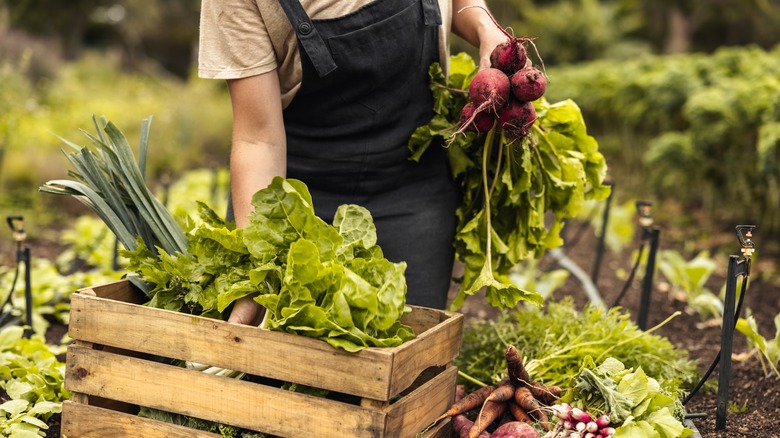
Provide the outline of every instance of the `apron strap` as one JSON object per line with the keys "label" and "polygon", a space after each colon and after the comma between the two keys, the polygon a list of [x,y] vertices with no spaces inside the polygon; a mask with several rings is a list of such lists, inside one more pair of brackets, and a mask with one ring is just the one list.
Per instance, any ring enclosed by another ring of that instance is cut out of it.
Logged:
{"label": "apron strap", "polygon": [[291,23],[299,41],[303,47],[313,64],[319,77],[323,77],[335,70],[337,66],[329,50],[322,37],[314,26],[310,18],[302,6],[299,0],[280,0],[280,4]]}
{"label": "apron strap", "polygon": [[430,26],[437,26],[442,24],[442,19],[441,14],[439,9],[438,0],[422,0],[423,13],[424,17],[424,21],[425,25]]}

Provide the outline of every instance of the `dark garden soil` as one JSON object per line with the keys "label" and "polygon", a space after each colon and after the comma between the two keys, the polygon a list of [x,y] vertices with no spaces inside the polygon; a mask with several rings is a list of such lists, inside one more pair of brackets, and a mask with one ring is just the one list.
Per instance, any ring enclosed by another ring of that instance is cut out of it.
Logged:
{"label": "dark garden soil", "polygon": [[[780,437],[780,424],[775,419],[780,417],[780,377],[766,375],[758,358],[747,345],[744,336],[737,332],[734,337],[731,378],[729,388],[729,408],[725,430],[716,431],[715,421],[717,395],[716,390],[718,367],[710,378],[711,385],[698,392],[686,406],[686,412],[704,415],[693,419],[693,423],[702,437]],[[721,335],[721,321],[704,321],[697,315],[686,311],[685,304],[673,296],[661,275],[656,274],[649,310],[647,327],[652,327],[660,323],[677,310],[683,313],[659,329],[656,333],[666,337],[676,346],[689,352],[691,358],[698,360],[702,373],[706,370],[720,349]],[[780,290],[775,255],[761,254],[760,244],[756,244],[761,257],[753,264],[744,306],[751,311],[758,323],[760,333],[767,337],[775,335],[774,318],[780,311]],[[600,267],[597,285],[605,303],[613,303],[626,283],[625,277],[633,265],[632,251],[639,247],[639,240],[618,256],[605,251]],[[564,248],[568,257],[588,273],[592,272],[596,251],[596,239],[593,232],[589,230],[581,235],[574,244]],[[468,299],[461,310],[468,320],[474,318],[486,319],[496,317],[497,310],[487,305],[483,297],[478,295]],[[638,273],[620,304],[635,320],[639,309],[642,276]],[[570,294],[578,304],[583,305],[587,299],[580,284],[571,277],[565,285],[555,292],[553,299]],[[59,250],[53,242],[29,242],[36,256],[53,258]],[[718,292],[725,281],[726,260],[716,259],[722,267],[708,282],[709,289]],[[46,337],[53,343],[58,342],[67,327],[54,324]],[[735,237],[722,236],[718,244],[735,250],[731,253],[739,254],[739,247]],[[59,415],[51,419],[47,437],[59,437]],[[558,268],[552,260],[545,258],[540,263],[540,269]],[[674,244],[665,241],[662,234],[661,246],[680,248]]]}

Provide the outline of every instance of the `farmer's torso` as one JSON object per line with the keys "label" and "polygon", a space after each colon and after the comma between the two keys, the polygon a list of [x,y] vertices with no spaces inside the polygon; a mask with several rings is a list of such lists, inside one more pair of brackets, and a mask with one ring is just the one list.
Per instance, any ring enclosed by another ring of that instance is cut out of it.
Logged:
{"label": "farmer's torso", "polygon": [[288,176],[302,179],[311,186],[345,194],[369,194],[396,186],[408,167],[412,166],[406,146],[414,130],[428,121],[432,114],[432,96],[429,88],[428,71],[430,64],[438,60],[438,26],[441,22],[436,0],[382,0],[371,3],[355,12],[335,19],[312,20],[296,0],[280,0],[298,36],[303,76],[301,88],[283,114],[288,141]]}

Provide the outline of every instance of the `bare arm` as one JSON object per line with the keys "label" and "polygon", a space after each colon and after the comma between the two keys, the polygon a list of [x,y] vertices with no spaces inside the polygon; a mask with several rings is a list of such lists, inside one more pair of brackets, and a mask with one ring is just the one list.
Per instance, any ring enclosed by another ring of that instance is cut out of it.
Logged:
{"label": "bare arm", "polygon": [[[274,176],[286,176],[286,137],[283,123],[281,101],[278,77],[275,70],[261,75],[228,81],[233,113],[233,127],[230,162],[232,201],[237,227],[244,227],[248,221],[248,215],[252,211],[251,198],[255,192],[269,185]],[[250,297],[240,298],[234,306],[228,321],[241,324],[259,325],[264,309]]]}
{"label": "bare arm", "polygon": [[486,68],[490,66],[490,54],[495,46],[507,40],[507,37],[492,20],[484,0],[453,0],[453,8],[452,29],[454,33],[468,42],[475,47],[479,48],[479,68]]}
{"label": "bare arm", "polygon": [[233,127],[230,163],[232,200],[237,224],[240,228],[246,225],[248,215],[252,209],[251,198],[254,193],[269,184],[274,176],[286,176],[286,143],[278,78],[275,70],[267,73],[246,78],[230,80],[228,82],[233,112]]}

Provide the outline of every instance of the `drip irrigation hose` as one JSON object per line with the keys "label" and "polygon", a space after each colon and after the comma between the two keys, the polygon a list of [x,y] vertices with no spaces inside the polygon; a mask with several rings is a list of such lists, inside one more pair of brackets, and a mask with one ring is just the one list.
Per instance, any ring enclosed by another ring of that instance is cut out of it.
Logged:
{"label": "drip irrigation hose", "polygon": [[[682,404],[686,405],[697,392],[698,392],[709,377],[719,362],[721,354],[721,349],[715,356],[709,368],[705,373],[697,384],[687,396],[683,399]],[[739,315],[740,315],[746,292],[748,280],[748,276],[746,275],[743,280],[739,298],[735,312],[736,317],[735,320],[735,327]]]}
{"label": "drip irrigation hose", "polygon": [[643,242],[639,247],[635,262],[630,272],[629,276],[617,298],[615,300],[611,307],[615,307],[618,306],[632,283],[636,272],[640,264],[644,249],[645,246]]}

